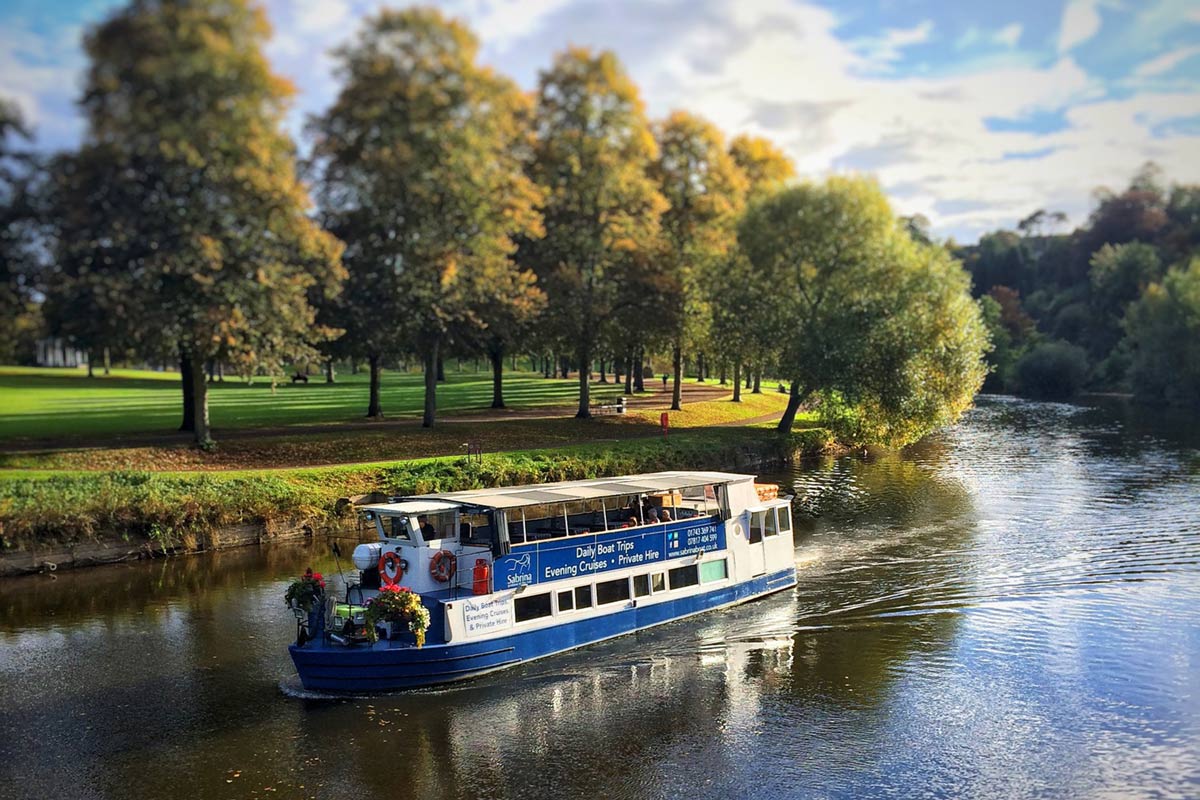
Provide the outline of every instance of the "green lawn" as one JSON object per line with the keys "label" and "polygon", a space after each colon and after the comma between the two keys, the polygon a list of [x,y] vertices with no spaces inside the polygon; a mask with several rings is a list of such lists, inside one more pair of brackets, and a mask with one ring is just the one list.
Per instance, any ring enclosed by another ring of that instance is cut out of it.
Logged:
{"label": "green lawn", "polygon": [[[170,432],[177,428],[181,414],[181,394],[176,373],[114,370],[112,376],[88,379],[83,370],[0,367],[0,439],[105,434]],[[366,373],[339,375],[337,384],[327,385],[320,376],[311,377],[309,384],[280,384],[273,395],[268,382],[260,379],[250,386],[235,378],[210,386],[210,413],[213,427],[221,429],[355,421],[363,419],[369,395]],[[545,379],[536,373],[516,372],[505,376],[505,400],[512,409],[569,404],[577,397],[577,379]],[[487,410],[491,402],[491,373],[458,372],[449,367],[446,382],[438,387],[438,413],[458,413]],[[388,417],[420,416],[423,406],[423,376],[384,371],[382,386],[383,410]]]}

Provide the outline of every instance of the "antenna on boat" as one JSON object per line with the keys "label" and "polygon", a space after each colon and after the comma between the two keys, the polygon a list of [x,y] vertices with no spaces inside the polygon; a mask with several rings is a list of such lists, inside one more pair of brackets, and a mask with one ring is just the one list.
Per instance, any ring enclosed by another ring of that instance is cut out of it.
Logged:
{"label": "antenna on boat", "polygon": [[341,552],[338,542],[335,538],[332,544],[332,550],[339,573],[343,581],[343,586],[346,593],[347,601],[349,603],[348,584],[341,566],[340,561]]}

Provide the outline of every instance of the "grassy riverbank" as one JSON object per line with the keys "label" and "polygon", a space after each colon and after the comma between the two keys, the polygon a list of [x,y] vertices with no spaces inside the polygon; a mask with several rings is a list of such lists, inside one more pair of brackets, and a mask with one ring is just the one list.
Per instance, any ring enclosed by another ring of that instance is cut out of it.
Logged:
{"label": "grassy riverbank", "polygon": [[222,526],[305,522],[315,528],[335,525],[345,511],[337,502],[342,498],[375,491],[404,494],[583,478],[666,469],[752,468],[754,464],[822,450],[829,444],[824,431],[813,428],[783,438],[768,428],[732,427],[681,431],[666,441],[654,439],[596,443],[486,455],[479,464],[458,456],[311,468],[207,472],[89,471],[9,471],[0,474],[0,552],[115,538],[126,542],[143,540],[151,547],[203,548],[206,536]]}
{"label": "grassy riverbank", "polygon": [[[86,437],[124,434],[173,433],[179,425],[182,403],[177,373],[122,370],[88,379],[82,369],[0,367],[0,439],[59,437]],[[252,384],[233,378],[209,386],[211,424],[221,430],[360,421],[366,412],[369,388],[366,373],[339,375],[335,384],[325,384],[323,376],[311,376],[308,384],[283,383],[274,388],[261,377]],[[505,399],[510,408],[527,409],[569,404],[578,392],[577,379],[547,379],[536,373],[516,372],[505,375]],[[448,414],[488,410],[492,400],[492,381],[490,373],[449,369],[447,382],[438,386],[438,412]],[[384,371],[380,393],[384,412],[391,417],[419,417],[423,409],[423,378],[421,374]],[[601,396],[614,395],[620,390],[610,384],[606,395],[602,384],[596,387]]]}

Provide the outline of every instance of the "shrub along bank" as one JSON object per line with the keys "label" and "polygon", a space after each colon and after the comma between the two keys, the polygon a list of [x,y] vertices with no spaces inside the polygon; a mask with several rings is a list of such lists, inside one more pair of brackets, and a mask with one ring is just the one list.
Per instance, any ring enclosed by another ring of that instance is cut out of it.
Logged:
{"label": "shrub along bank", "polygon": [[640,440],[492,454],[475,463],[458,456],[316,468],[217,472],[17,472],[0,475],[0,556],[105,541],[139,545],[148,553],[197,550],[220,545],[219,529],[235,526],[285,526],[293,529],[332,530],[353,516],[342,499],[367,493],[408,494],[586,478],[672,469],[747,469],[821,451],[831,446],[827,433],[820,429],[805,429],[784,437],[766,428],[721,428],[677,433],[668,440]]}

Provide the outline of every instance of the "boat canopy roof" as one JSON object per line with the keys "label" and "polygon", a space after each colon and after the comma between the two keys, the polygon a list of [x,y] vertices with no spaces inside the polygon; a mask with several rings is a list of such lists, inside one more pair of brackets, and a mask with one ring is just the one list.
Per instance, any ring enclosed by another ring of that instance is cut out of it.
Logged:
{"label": "boat canopy roof", "polygon": [[754,475],[718,472],[686,471],[672,471],[636,475],[497,488],[482,489],[416,496],[407,502],[392,504],[397,507],[424,502],[446,501],[461,505],[502,509],[565,501],[642,493],[660,492],[712,484],[734,483],[754,480]]}
{"label": "boat canopy roof", "polygon": [[363,506],[360,510],[376,512],[375,514],[400,515],[428,514],[456,510],[460,504],[428,499],[416,499],[399,502]]}

